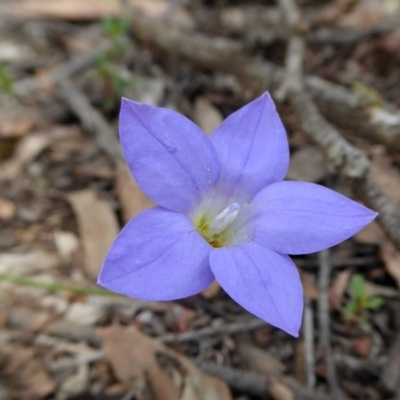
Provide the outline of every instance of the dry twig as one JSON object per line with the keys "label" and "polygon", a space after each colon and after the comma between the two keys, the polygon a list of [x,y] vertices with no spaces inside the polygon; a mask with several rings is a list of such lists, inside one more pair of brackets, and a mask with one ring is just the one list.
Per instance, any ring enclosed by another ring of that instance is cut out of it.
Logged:
{"label": "dry twig", "polygon": [[118,141],[113,129],[109,125],[103,116],[93,107],[85,96],[77,89],[73,85],[70,81],[65,78],[58,82],[57,93],[60,98],[65,101],[70,109],[80,120],[83,126],[90,132],[94,133],[99,147],[107,154],[112,162],[117,163],[124,160]]}
{"label": "dry twig", "polygon": [[327,373],[327,378],[334,396],[337,400],[341,400],[345,398],[339,387],[337,376],[336,369],[332,355],[331,346],[330,317],[329,298],[329,286],[331,270],[330,261],[330,254],[329,250],[324,250],[319,253],[320,269],[318,283],[318,316],[320,332],[320,346],[323,352],[324,356]]}
{"label": "dry twig", "polygon": [[[133,15],[131,32],[144,43],[153,48],[176,57],[182,57],[200,69],[211,70],[218,70],[234,74],[239,77],[243,86],[247,89],[252,88],[257,93],[267,90],[275,91],[280,86],[285,76],[285,71],[280,67],[247,53],[244,45],[234,40],[211,37],[175,26],[166,21],[153,20],[136,11]],[[344,88],[326,81],[318,77],[311,76],[305,78],[305,85],[325,116],[345,129],[356,130],[360,134],[386,145],[394,150],[400,150],[400,111],[389,106],[377,106],[369,102],[364,98]]]}

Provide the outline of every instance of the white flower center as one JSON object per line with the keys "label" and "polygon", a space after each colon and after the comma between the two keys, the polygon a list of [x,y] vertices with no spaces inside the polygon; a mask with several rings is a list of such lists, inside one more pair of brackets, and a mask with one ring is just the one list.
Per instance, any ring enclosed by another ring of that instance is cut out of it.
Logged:
{"label": "white flower center", "polygon": [[227,207],[215,217],[210,226],[210,234],[215,235],[220,233],[228,227],[236,218],[240,210],[240,207],[238,203],[234,202]]}

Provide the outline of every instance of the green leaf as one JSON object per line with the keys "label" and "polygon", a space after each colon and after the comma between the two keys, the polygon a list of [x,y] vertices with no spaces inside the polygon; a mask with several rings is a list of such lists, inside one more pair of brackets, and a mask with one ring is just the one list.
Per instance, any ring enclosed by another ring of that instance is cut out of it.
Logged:
{"label": "green leaf", "polygon": [[349,320],[350,319],[355,315],[357,307],[357,303],[355,300],[351,300],[345,305],[343,310],[344,314],[343,316],[345,320]]}
{"label": "green leaf", "polygon": [[371,297],[373,298],[369,298],[366,303],[366,308],[372,310],[376,309],[382,306],[385,302],[385,301],[383,298],[379,297]]}
{"label": "green leaf", "polygon": [[358,299],[362,299],[366,297],[366,289],[365,280],[362,275],[358,274],[354,274],[351,279],[351,284],[350,282],[351,290],[351,291],[354,297]]}

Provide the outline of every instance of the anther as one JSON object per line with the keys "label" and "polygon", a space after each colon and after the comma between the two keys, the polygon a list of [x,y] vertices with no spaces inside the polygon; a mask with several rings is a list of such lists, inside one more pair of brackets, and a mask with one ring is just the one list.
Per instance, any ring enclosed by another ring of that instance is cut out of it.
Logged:
{"label": "anther", "polygon": [[210,226],[210,233],[213,235],[221,233],[225,229],[233,222],[239,213],[240,207],[238,203],[232,203],[227,207],[220,213],[215,217]]}

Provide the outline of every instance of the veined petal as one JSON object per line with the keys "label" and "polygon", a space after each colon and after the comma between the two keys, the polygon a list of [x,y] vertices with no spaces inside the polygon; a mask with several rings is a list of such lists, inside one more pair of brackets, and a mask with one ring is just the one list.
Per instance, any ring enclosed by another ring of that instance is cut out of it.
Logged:
{"label": "veined petal", "polygon": [[229,248],[215,249],[210,252],[210,266],[217,280],[228,294],[239,304],[250,312],[274,326],[279,328],[296,337],[297,337],[301,322],[303,307],[303,291],[299,275],[295,265],[287,255],[280,254],[266,248],[254,242],[248,242],[239,246],[234,246]]}
{"label": "veined petal", "polygon": [[305,254],[319,251],[337,244],[347,239],[356,233],[375,218],[377,213],[331,190],[317,184],[298,182],[279,182],[268,186],[259,192],[253,200],[252,204],[255,214],[249,223],[253,223],[253,240],[275,251],[288,254]]}
{"label": "veined petal", "polygon": [[212,133],[211,140],[220,158],[221,169],[219,183],[224,189],[228,196],[243,192],[247,200],[251,198],[262,188],[268,184],[282,180],[287,172],[289,161],[289,151],[286,133],[281,121],[276,111],[274,103],[269,94],[267,93],[231,115]]}
{"label": "veined petal", "polygon": [[136,298],[159,301],[177,299],[196,294],[203,290],[215,279],[209,267],[209,255],[210,247],[194,228],[189,220],[185,215],[159,207],[155,207],[140,214],[128,223],[123,229],[113,245],[105,260],[98,280],[99,284],[110,290]]}
{"label": "veined petal", "polygon": [[185,212],[191,209],[199,200],[202,194],[207,191],[215,182],[219,173],[219,164],[216,152],[208,137],[192,122],[175,111],[137,103],[127,99],[123,99],[120,116],[120,138],[124,154],[131,171],[138,184],[148,197],[156,203],[171,210]]}

